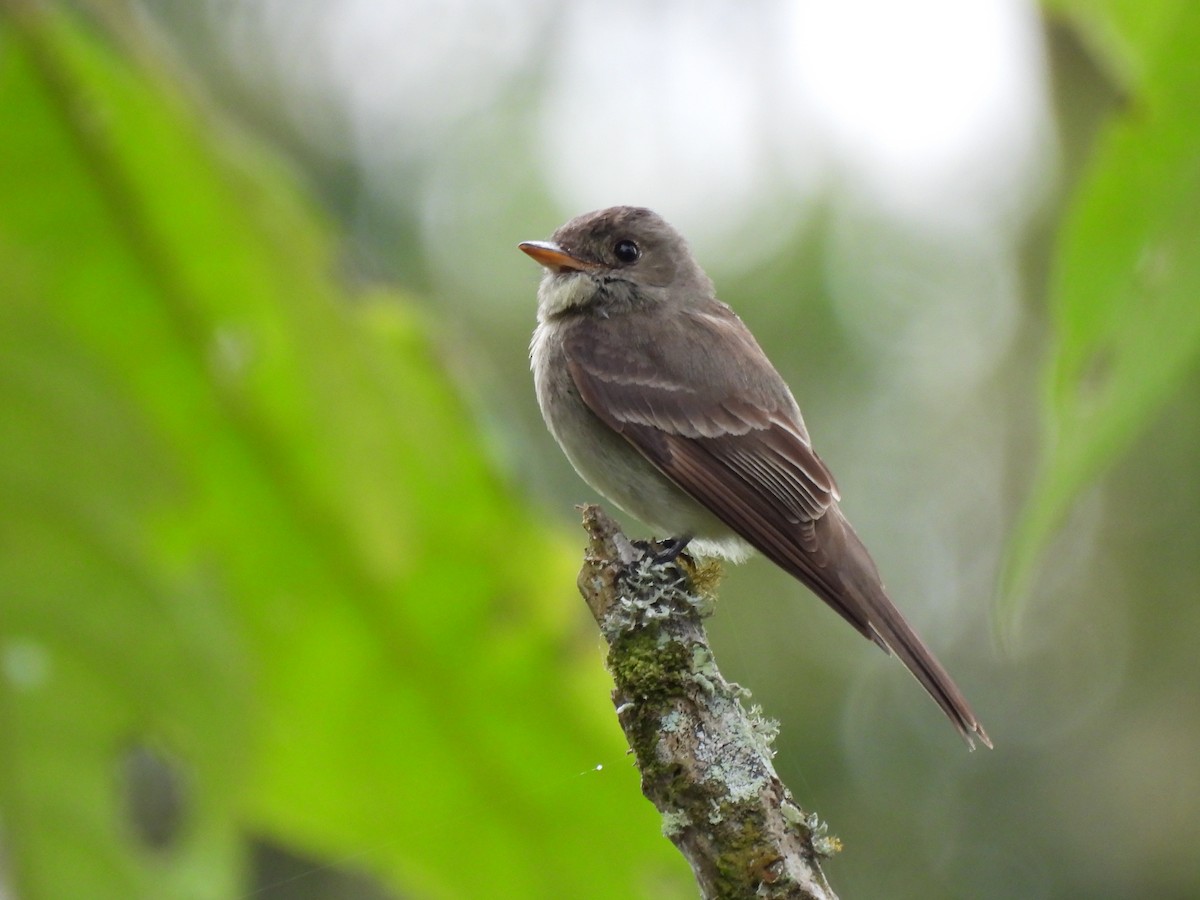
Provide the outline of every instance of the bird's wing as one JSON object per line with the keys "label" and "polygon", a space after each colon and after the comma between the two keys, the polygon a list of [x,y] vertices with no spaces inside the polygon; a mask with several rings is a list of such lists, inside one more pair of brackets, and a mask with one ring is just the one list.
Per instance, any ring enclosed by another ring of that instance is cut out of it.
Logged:
{"label": "bird's wing", "polygon": [[[865,636],[880,642],[869,613],[845,593],[818,527],[838,495],[833,477],[812,448],[792,396],[742,322],[723,306],[713,312],[675,311],[649,329],[635,316],[616,317],[568,332],[564,340],[568,368],[582,399],[601,420],[622,435],[664,474],[774,562],[801,579]],[[696,355],[718,347],[739,363],[719,366],[698,364]],[[646,333],[662,334],[663,327],[675,331],[667,339],[651,340]],[[746,352],[736,353],[738,343]]]}
{"label": "bird's wing", "polygon": [[[567,330],[564,341],[568,368],[583,402],[606,424],[622,435],[665,475],[776,564],[803,582],[862,634],[899,657],[951,719],[970,746],[975,738],[992,745],[960,690],[890,600],[868,552],[836,505],[837,491],[832,475],[813,451],[794,399],[739,318],[720,305],[711,311],[673,311],[649,327],[635,314],[590,321],[588,327]],[[726,356],[726,365],[707,365],[700,361],[709,348]]]}

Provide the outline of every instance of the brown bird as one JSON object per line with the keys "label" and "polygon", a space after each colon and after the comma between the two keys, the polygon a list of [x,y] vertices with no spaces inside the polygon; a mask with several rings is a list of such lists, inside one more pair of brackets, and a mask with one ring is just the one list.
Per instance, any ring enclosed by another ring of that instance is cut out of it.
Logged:
{"label": "brown bird", "polygon": [[683,237],[652,210],[635,207],[614,207],[582,215],[561,226],[548,242],[528,241],[519,247],[546,269],[538,291],[538,322],[530,349],[538,399],[546,424],[577,471],[594,489],[634,517],[675,539],[671,548],[742,561],[755,549],[807,586],[866,637],[901,659],[973,748],[973,738],[992,745],[965,698],[888,597],[872,559],[838,506],[839,495],[833,476],[815,452],[794,396],[740,318],[716,297],[713,284],[695,260]]}

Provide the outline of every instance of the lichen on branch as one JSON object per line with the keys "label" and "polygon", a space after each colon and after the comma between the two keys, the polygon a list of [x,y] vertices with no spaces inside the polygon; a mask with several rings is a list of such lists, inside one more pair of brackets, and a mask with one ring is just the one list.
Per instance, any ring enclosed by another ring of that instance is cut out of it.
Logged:
{"label": "lichen on branch", "polygon": [[713,600],[708,590],[695,587],[712,581],[711,575],[683,562],[658,562],[653,547],[633,544],[598,506],[583,506],[583,524],[591,537],[578,585],[609,646],[607,663],[614,680],[613,702],[642,777],[642,791],[663,815],[663,833],[679,848],[691,866],[704,898],[804,898],[808,900],[837,900],[818,864],[841,847],[814,815],[800,809],[773,769],[771,743],[779,726],[754,706],[746,708],[749,692],[724,680],[713,657],[702,621],[711,611]]}

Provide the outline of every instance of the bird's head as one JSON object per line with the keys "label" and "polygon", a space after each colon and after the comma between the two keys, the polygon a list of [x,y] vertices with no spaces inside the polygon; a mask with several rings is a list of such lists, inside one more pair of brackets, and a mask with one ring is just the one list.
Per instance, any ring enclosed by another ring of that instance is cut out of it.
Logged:
{"label": "bird's head", "polygon": [[603,304],[613,310],[628,306],[689,301],[712,296],[712,284],[696,262],[683,236],[656,213],[642,207],[618,206],[583,214],[558,227],[549,241],[527,241],[518,246],[546,269],[539,291],[539,318],[545,319]]}

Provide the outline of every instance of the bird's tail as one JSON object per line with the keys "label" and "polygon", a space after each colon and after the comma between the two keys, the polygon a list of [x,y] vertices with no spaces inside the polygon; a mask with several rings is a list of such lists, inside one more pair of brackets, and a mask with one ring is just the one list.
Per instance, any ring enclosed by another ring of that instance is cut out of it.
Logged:
{"label": "bird's tail", "polygon": [[[865,633],[884,649],[896,655],[942,709],[972,749],[976,739],[991,749],[992,743],[963,694],[947,672],[921,640],[889,598],[872,559],[849,523],[835,505],[825,513],[834,538],[827,561],[836,574],[834,581],[840,581],[843,592],[842,603],[864,614],[866,625]],[[840,604],[830,601],[836,609]]]}

